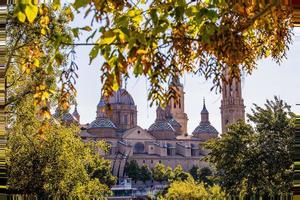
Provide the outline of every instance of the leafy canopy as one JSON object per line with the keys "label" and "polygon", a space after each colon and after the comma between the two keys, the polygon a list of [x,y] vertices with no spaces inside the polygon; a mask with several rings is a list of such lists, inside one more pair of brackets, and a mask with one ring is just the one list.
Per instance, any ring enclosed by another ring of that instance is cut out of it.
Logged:
{"label": "leafy canopy", "polygon": [[[25,194],[36,195],[38,199],[45,198],[72,198],[87,199],[96,198],[105,199],[109,193],[109,186],[115,184],[116,178],[111,175],[110,161],[104,159],[97,153],[92,150],[92,144],[85,144],[81,139],[77,133],[79,132],[77,126],[72,125],[69,127],[62,125],[56,120],[49,121],[46,126],[41,124],[43,123],[35,117],[36,108],[34,107],[32,98],[28,95],[16,108],[15,120],[8,132],[9,137],[7,158],[8,158],[8,181],[9,188]],[[45,129],[41,135],[39,129],[43,125]]]}
{"label": "leafy canopy", "polygon": [[[74,11],[85,12],[85,16],[91,15],[92,21],[86,23],[84,28],[79,27],[72,30],[72,36],[77,37],[80,29],[92,32],[86,40],[92,42],[93,47],[90,53],[90,61],[95,60],[99,55],[104,61],[101,66],[101,80],[104,84],[102,90],[103,96],[108,96],[118,89],[123,78],[128,78],[132,73],[136,76],[146,76],[150,83],[148,99],[159,102],[165,106],[168,99],[176,96],[176,91],[165,86],[173,77],[177,78],[186,72],[199,74],[213,80],[214,86],[219,88],[221,80],[230,81],[235,77],[239,78],[240,69],[250,73],[256,68],[256,60],[270,56],[279,63],[284,57],[291,41],[291,9],[281,4],[281,1],[273,0],[264,2],[246,0],[241,3],[235,3],[235,1],[215,0],[169,0],[165,1],[157,0],[77,0],[70,7],[66,7],[64,15],[73,21]],[[55,49],[60,50],[67,45],[73,45],[73,39],[63,40],[65,35],[48,30],[56,30],[59,25],[47,25],[47,16],[50,18],[49,13],[39,12],[45,4],[37,4],[35,0],[25,1],[19,0],[15,8],[13,16],[26,25],[33,26],[40,23],[45,25],[37,27],[41,31],[36,31],[36,35],[44,34],[51,39],[49,44],[55,44]],[[61,9],[60,0],[53,0],[52,6],[55,11]],[[66,100],[61,102],[68,102],[68,98],[64,96],[70,94],[70,90],[60,95]],[[229,74],[229,80],[225,80],[224,73],[225,67]],[[41,52],[44,42],[38,41],[38,48]],[[39,59],[36,55],[32,57]],[[67,81],[70,76],[66,76]]]}
{"label": "leafy canopy", "polygon": [[228,132],[222,135],[222,137],[208,142],[205,147],[211,150],[206,159],[216,168],[217,173],[221,186],[225,188],[227,193],[234,194],[245,193],[249,195],[258,194],[271,194],[287,193],[292,186],[293,177],[292,164],[292,150],[294,142],[294,116],[291,112],[289,106],[281,100],[276,97],[274,100],[268,100],[264,107],[260,107],[256,105],[252,111],[253,113],[248,115],[249,120],[254,127],[241,121],[236,124],[231,125]]}
{"label": "leafy canopy", "polygon": [[203,183],[198,183],[191,177],[190,177],[186,179],[188,180],[181,181],[177,180],[172,183],[168,189],[166,194],[158,198],[158,199],[162,200],[166,199],[171,200],[185,200],[202,199],[221,200],[226,199],[226,195],[225,194],[221,189],[221,187],[216,185],[209,187],[205,187]]}

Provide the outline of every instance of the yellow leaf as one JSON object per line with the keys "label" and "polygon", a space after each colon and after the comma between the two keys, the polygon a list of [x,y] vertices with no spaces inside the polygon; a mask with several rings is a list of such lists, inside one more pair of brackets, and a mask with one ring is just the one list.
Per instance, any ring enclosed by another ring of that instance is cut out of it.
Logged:
{"label": "yellow leaf", "polygon": [[46,29],[42,28],[41,30],[41,34],[44,35],[46,35]]}
{"label": "yellow leaf", "polygon": [[25,13],[29,22],[32,23],[36,17],[38,13],[38,7],[34,5],[29,4],[27,5],[26,5],[25,9]]}
{"label": "yellow leaf", "polygon": [[143,49],[139,49],[138,51],[137,49],[137,54],[141,55],[142,54],[146,54],[147,52],[147,51]]}
{"label": "yellow leaf", "polygon": [[119,85],[118,85],[117,81],[114,81],[114,83],[112,87],[113,90],[116,91],[119,89]]}
{"label": "yellow leaf", "polygon": [[33,66],[39,67],[40,65],[40,63],[38,59],[35,59],[33,64],[35,65]]}
{"label": "yellow leaf", "polygon": [[26,18],[26,16],[23,12],[19,11],[17,14],[17,17],[20,22],[25,22]]}
{"label": "yellow leaf", "polygon": [[42,95],[41,99],[43,100],[47,100],[49,97],[49,93],[48,92],[44,92]]}
{"label": "yellow leaf", "polygon": [[115,41],[116,37],[115,33],[111,32],[106,32],[101,38],[99,42],[100,45],[107,45],[111,44]]}

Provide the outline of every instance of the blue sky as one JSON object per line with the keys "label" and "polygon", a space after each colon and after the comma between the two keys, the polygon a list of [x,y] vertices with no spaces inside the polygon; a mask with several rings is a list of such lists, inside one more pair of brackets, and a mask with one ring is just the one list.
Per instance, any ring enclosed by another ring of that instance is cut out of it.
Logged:
{"label": "blue sky", "polygon": [[[300,114],[300,106],[295,106],[296,103],[300,103],[300,46],[300,29],[295,29],[295,35],[293,44],[290,47],[287,58],[281,65],[278,65],[270,59],[259,60],[257,68],[252,75],[245,76],[242,86],[242,90],[244,101],[246,108],[246,113],[249,113],[253,103],[263,105],[267,99],[272,99],[275,94],[292,106],[292,111]],[[88,55],[91,47],[84,46],[80,46],[75,49],[77,53],[76,62],[79,67],[78,73],[79,77],[76,86],[78,93],[77,99],[78,103],[78,110],[81,116],[81,124],[89,123],[94,120],[96,115],[96,106],[100,99],[101,82],[100,81],[100,67],[103,60],[99,56],[90,66]],[[185,92],[185,110],[189,118],[188,125],[188,132],[191,133],[200,122],[200,114],[203,102],[203,96],[206,100],[206,106],[210,114],[210,120],[212,124],[219,132],[221,129],[221,121],[220,110],[221,94],[209,90],[212,86],[211,81],[207,81],[202,77],[190,74],[185,74],[182,80]],[[138,112],[138,124],[143,128],[148,128],[154,122],[156,115],[155,111],[156,107],[150,107],[150,102],[147,101],[147,85],[149,84],[144,77],[136,78],[132,77],[127,84],[127,89],[132,96],[137,106]],[[76,26],[83,26],[85,20],[79,18],[74,21]],[[85,42],[86,35],[82,35],[82,40],[79,42]]]}

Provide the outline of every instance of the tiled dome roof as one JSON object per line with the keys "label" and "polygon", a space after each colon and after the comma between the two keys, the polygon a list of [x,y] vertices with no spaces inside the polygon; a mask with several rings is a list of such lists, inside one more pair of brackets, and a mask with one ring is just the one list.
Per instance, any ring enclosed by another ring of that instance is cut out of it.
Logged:
{"label": "tiled dome roof", "polygon": [[171,118],[167,120],[170,125],[175,129],[177,128],[181,128],[181,127],[180,123],[173,118]]}
{"label": "tiled dome roof", "polygon": [[101,98],[100,102],[98,103],[98,107],[101,107],[106,105],[106,103],[111,104],[109,105],[118,104],[131,105],[135,105],[134,101],[132,97],[125,89],[122,88],[112,94],[112,96],[110,96],[108,102],[106,102],[104,98]]}
{"label": "tiled dome roof", "polygon": [[211,125],[209,121],[205,121],[207,122],[200,122],[200,123],[195,129],[193,132],[193,135],[198,134],[218,134],[218,131]]}
{"label": "tiled dome roof", "polygon": [[116,128],[116,127],[112,121],[110,119],[106,118],[96,118],[96,120],[95,120],[89,124],[87,128],[88,130],[90,129],[105,128]]}
{"label": "tiled dome roof", "polygon": [[73,115],[68,112],[62,115],[62,121],[77,121],[74,117]]}
{"label": "tiled dome roof", "polygon": [[152,132],[157,131],[170,131],[174,132],[175,131],[171,124],[164,120],[162,121],[158,121],[158,120],[150,126],[148,130],[148,131]]}

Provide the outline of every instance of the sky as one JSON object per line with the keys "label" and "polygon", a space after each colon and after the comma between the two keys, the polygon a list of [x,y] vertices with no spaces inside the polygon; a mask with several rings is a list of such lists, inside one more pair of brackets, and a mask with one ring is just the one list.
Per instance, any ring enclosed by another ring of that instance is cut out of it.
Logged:
{"label": "sky", "polygon": [[[258,61],[257,69],[250,75],[246,75],[242,83],[242,92],[246,113],[250,113],[254,103],[262,107],[267,99],[271,99],[276,95],[291,105],[293,112],[300,114],[300,106],[296,106],[300,101],[300,28],[295,28],[294,42],[290,46],[286,59],[279,65],[270,59],[266,59]],[[75,86],[78,93],[77,97],[78,109],[81,124],[91,123],[96,118],[96,107],[100,99],[101,89],[102,85],[100,81],[100,67],[103,59],[99,57],[89,66],[89,52],[92,47],[84,46],[79,46],[75,48],[77,53],[75,61],[79,67],[78,73],[79,77]],[[200,122],[200,114],[203,104],[203,98],[205,98],[211,124],[220,132],[221,130],[221,116],[220,112],[221,94],[210,90],[212,83],[199,75],[185,74],[181,80],[183,84],[185,93],[185,111],[188,116],[188,132],[190,135]],[[147,86],[149,84],[144,77],[137,78],[131,77],[127,83],[126,88],[133,98],[137,107],[138,112],[137,123],[143,128],[147,128],[155,121],[156,115],[156,106],[150,107],[150,103],[147,99]],[[73,26],[85,26],[84,21],[81,17],[77,17],[74,22]],[[85,42],[86,34],[82,34],[80,42]]]}

